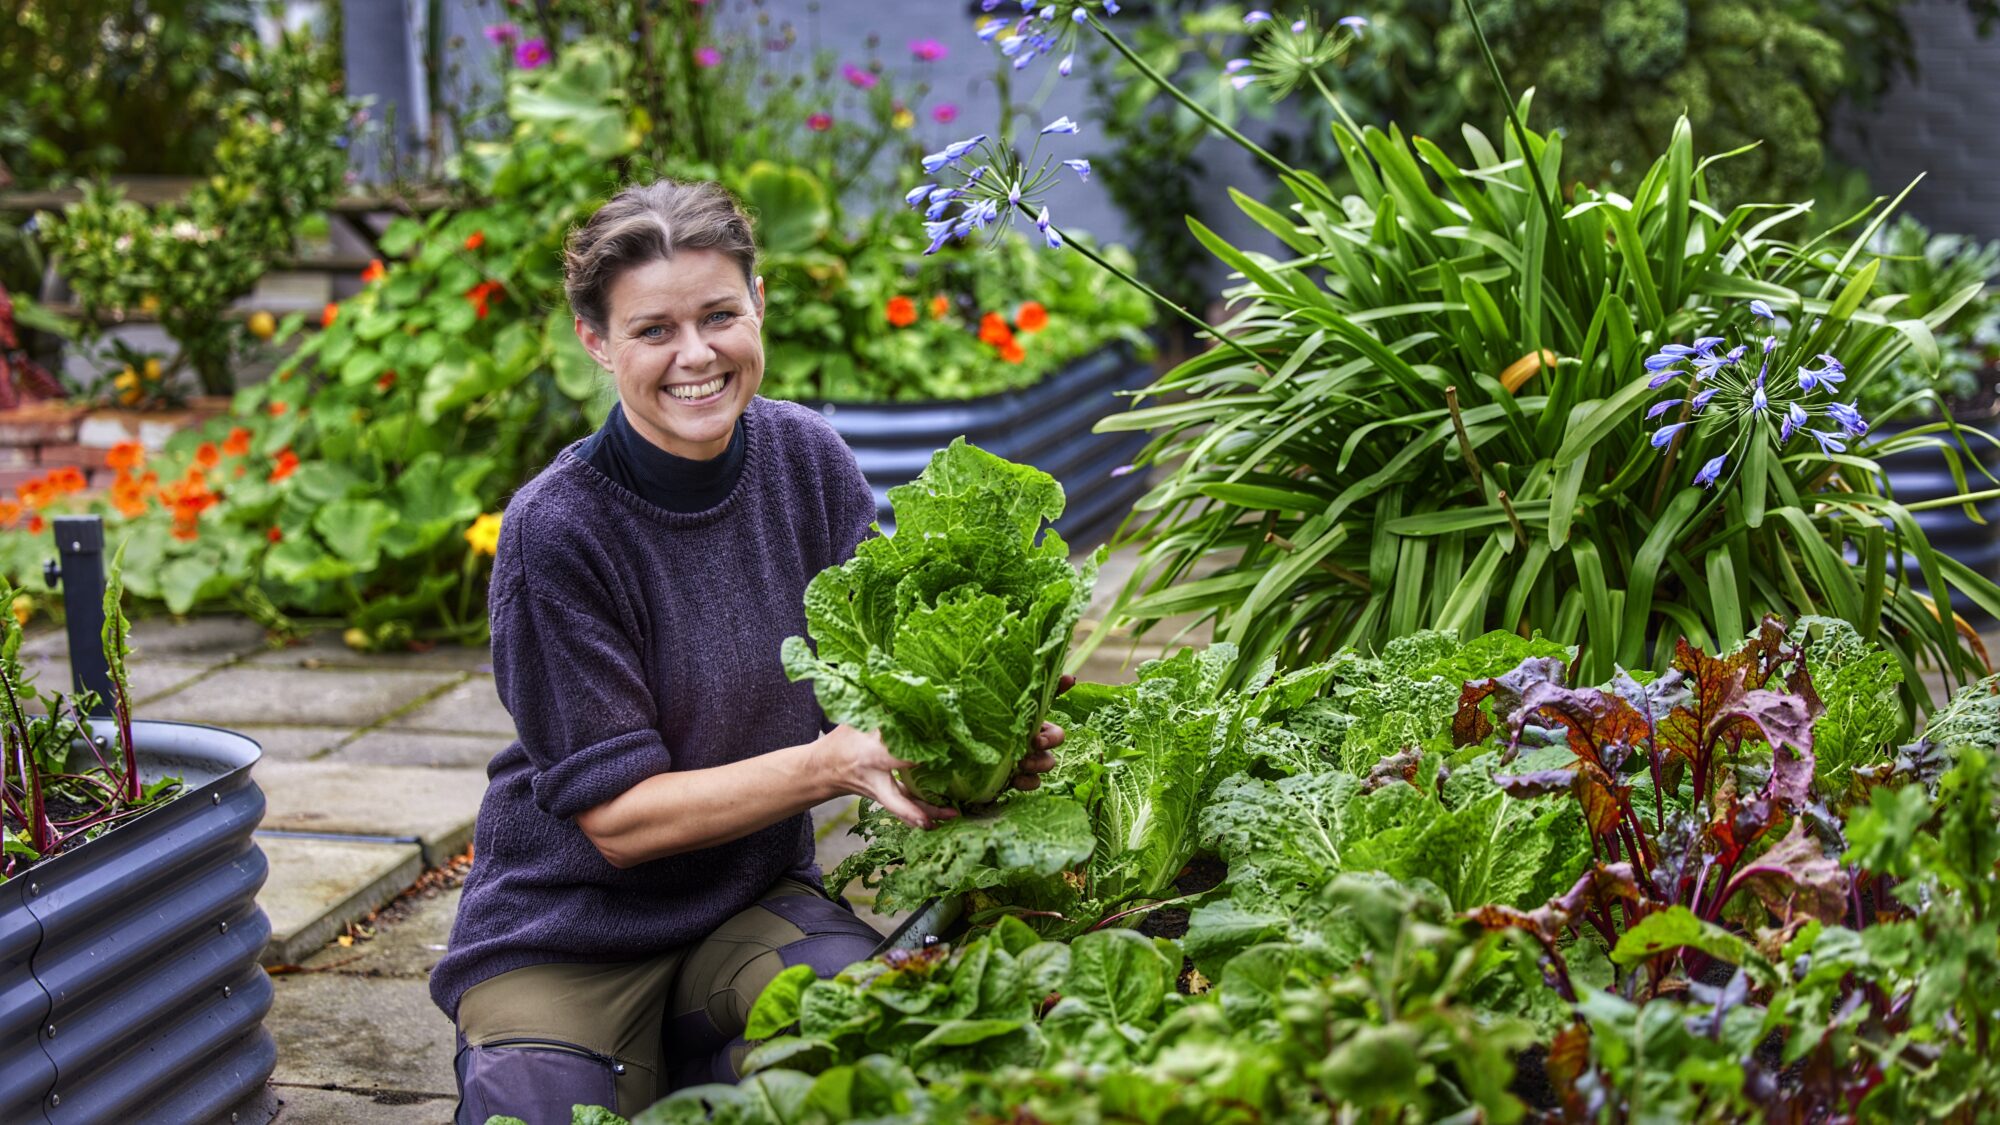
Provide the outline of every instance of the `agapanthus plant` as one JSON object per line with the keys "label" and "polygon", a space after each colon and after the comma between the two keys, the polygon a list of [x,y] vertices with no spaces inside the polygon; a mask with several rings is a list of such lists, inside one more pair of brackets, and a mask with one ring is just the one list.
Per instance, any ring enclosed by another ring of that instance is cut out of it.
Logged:
{"label": "agapanthus plant", "polygon": [[[1880,458],[1936,446],[1963,477],[1964,454],[1943,423],[1888,435],[1871,433],[1851,402],[1903,354],[1935,364],[1934,332],[1976,293],[1970,288],[1920,315],[1908,313],[1861,250],[1894,204],[1851,219],[1860,237],[1786,239],[1812,205],[1758,203],[1718,211],[1692,129],[1681,121],[1665,151],[1620,194],[1574,185],[1559,136],[1531,130],[1532,98],[1507,96],[1499,134],[1462,126],[1467,161],[1423,137],[1346,119],[1322,72],[1365,26],[1276,11],[1247,16],[1253,47],[1230,76],[1332,101],[1344,189],[1258,145],[1161,72],[1088,5],[1055,5],[1049,18],[1082,22],[1146,81],[1273,173],[1290,199],[1273,205],[1260,187],[1230,195],[1284,250],[1241,249],[1190,217],[1187,227],[1231,272],[1228,324],[1215,328],[1162,300],[1214,343],[1144,391],[1145,406],[1101,421],[1100,430],[1154,432],[1135,464],[1165,471],[1124,532],[1140,549],[1140,564],[1099,633],[1207,619],[1255,665],[1304,666],[1346,645],[1374,646],[1425,627],[1534,632],[1583,648],[1581,678],[1602,683],[1619,667],[1667,666],[1675,633],[1723,650],[1765,614],[1838,616],[1894,653],[1909,709],[1928,702],[1920,664],[1965,679],[1986,663],[1944,601],[1945,590],[2000,614],[2000,586],[1934,548],[1914,513],[1983,496],[1908,504],[1887,493]],[[1013,165],[1003,155],[965,173],[1006,199]],[[1753,301],[1761,332],[1715,314]],[[1011,211],[1042,220],[1037,198],[1027,195]],[[980,161],[977,141],[938,162]],[[1497,61],[1481,46],[1490,78],[1506,94]]]}
{"label": "agapanthus plant", "polygon": [[[1655,402],[1646,412],[1647,421],[1673,418],[1653,433],[1649,443],[1669,456],[1661,480],[1669,478],[1674,458],[1689,441],[1711,432],[1722,437],[1723,449],[1705,456],[1693,482],[1712,488],[1728,467],[1756,442],[1783,452],[1795,437],[1812,440],[1824,456],[1847,452],[1849,440],[1867,435],[1870,426],[1855,408],[1835,398],[1846,376],[1844,364],[1829,352],[1806,357],[1801,347],[1768,334],[1756,343],[1731,344],[1722,334],[1699,337],[1690,344],[1670,343],[1644,361],[1650,390],[1671,389],[1682,396]],[[1766,302],[1754,300],[1748,303],[1753,316],[1775,323],[1776,315]]]}

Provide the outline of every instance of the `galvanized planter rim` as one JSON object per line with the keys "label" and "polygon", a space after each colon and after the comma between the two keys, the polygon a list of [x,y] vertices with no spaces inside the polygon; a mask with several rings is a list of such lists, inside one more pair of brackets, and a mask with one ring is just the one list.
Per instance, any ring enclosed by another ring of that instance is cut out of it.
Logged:
{"label": "galvanized planter rim", "polygon": [[[71,857],[82,855],[94,844],[111,839],[127,827],[143,822],[155,813],[164,811],[186,799],[208,791],[212,787],[235,777],[238,773],[250,770],[263,755],[261,744],[239,732],[207,724],[170,720],[136,719],[132,721],[135,742],[142,728],[174,727],[208,731],[244,740],[257,749],[257,757],[248,763],[233,767],[195,787],[187,788],[172,798],[149,808],[143,813],[122,822],[106,832],[67,849],[55,856],[40,860],[10,878],[8,882],[17,882],[33,874],[39,877],[67,873],[70,868],[89,862],[88,857],[65,864]],[[107,724],[115,735],[116,721],[111,718],[92,719],[92,728]]]}
{"label": "galvanized planter rim", "polygon": [[1107,350],[1119,349],[1129,352],[1133,347],[1127,339],[1114,337],[1074,357],[1050,371],[1041,379],[1029,384],[970,398],[929,398],[875,401],[810,398],[798,398],[789,400],[823,414],[829,407],[836,413],[845,410],[865,410],[892,413],[913,413],[951,407],[975,409],[1008,405],[1014,400],[1030,395],[1070,370]]}

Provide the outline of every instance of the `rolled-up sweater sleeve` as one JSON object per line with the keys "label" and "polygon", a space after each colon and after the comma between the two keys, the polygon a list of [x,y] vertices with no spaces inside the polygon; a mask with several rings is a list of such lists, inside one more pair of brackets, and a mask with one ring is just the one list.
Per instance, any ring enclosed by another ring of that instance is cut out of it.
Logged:
{"label": "rolled-up sweater sleeve", "polygon": [[623,793],[641,781],[672,769],[672,759],[658,728],[658,712],[646,682],[642,663],[631,639],[614,623],[524,585],[491,606],[495,679],[498,693],[514,721],[520,742],[536,771],[531,787],[536,805],[552,816],[568,820]]}

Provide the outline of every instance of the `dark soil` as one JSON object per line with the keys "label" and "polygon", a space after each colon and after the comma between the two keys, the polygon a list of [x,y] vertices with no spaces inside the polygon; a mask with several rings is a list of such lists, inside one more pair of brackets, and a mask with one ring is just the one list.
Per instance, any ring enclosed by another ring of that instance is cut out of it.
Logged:
{"label": "dark soil", "polygon": [[1178,940],[1186,935],[1189,927],[1190,912],[1184,907],[1174,906],[1161,908],[1148,914],[1136,929],[1143,936]]}
{"label": "dark soil", "polygon": [[1227,873],[1227,865],[1221,860],[1209,857],[1197,857],[1184,868],[1176,879],[1175,886],[1179,894],[1188,895],[1202,893],[1220,885]]}
{"label": "dark soil", "polygon": [[1551,1112],[1560,1108],[1560,1102],[1547,1075],[1545,1066],[1549,1051],[1547,1045],[1537,1043],[1520,1052],[1515,1058],[1515,1074],[1508,1090],[1533,1110]]}

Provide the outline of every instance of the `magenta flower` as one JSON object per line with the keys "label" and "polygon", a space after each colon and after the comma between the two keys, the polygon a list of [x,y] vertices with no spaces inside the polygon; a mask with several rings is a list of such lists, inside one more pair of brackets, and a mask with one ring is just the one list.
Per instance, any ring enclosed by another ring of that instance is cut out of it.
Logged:
{"label": "magenta flower", "polygon": [[947,103],[938,104],[931,112],[932,119],[941,124],[950,124],[956,121],[959,112],[958,107],[953,103]]}
{"label": "magenta flower", "polygon": [[809,129],[816,132],[824,132],[832,128],[833,120],[830,115],[823,113],[814,113],[807,118],[806,123]]}
{"label": "magenta flower", "polygon": [[491,42],[497,45],[506,46],[514,44],[520,38],[520,30],[518,26],[512,23],[500,23],[487,26],[484,30],[485,37]]}
{"label": "magenta flower", "polygon": [[874,87],[878,81],[877,77],[867,70],[850,63],[842,66],[841,74],[848,83],[858,89],[869,89]]}
{"label": "magenta flower", "polygon": [[913,56],[920,61],[930,62],[942,60],[948,55],[948,50],[944,44],[934,39],[923,39],[910,42],[909,48]]}
{"label": "magenta flower", "polygon": [[522,41],[515,48],[514,57],[516,65],[524,69],[534,69],[548,63],[552,56],[544,39],[536,38]]}
{"label": "magenta flower", "polygon": [[722,58],[721,54],[717,48],[710,46],[704,46],[697,49],[695,53],[695,60],[698,66],[705,68],[712,68],[720,65]]}

